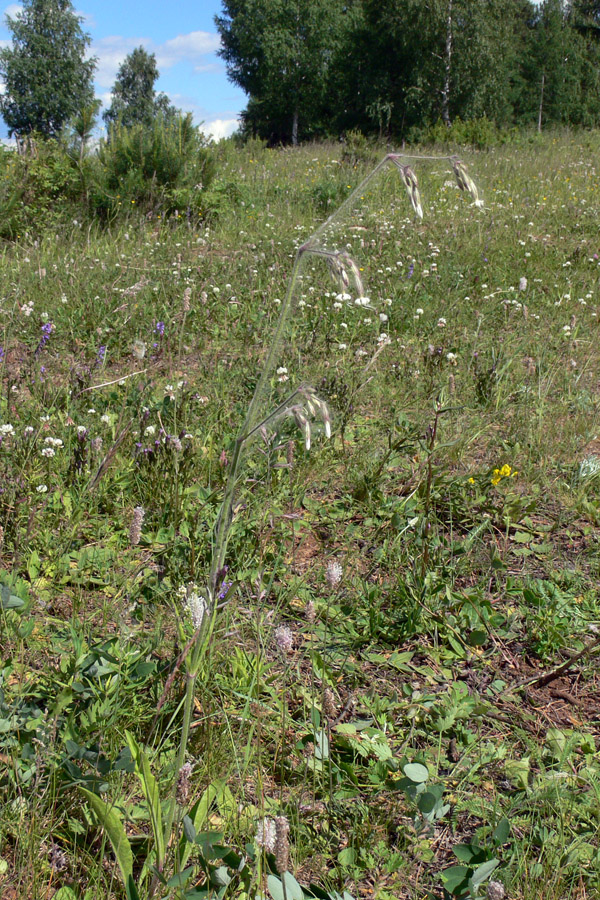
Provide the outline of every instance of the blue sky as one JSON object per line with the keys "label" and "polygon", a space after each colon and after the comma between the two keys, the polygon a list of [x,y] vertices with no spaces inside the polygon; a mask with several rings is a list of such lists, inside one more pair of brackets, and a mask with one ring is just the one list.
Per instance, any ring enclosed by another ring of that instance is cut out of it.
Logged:
{"label": "blue sky", "polygon": [[[231,134],[237,128],[237,117],[246,104],[245,93],[227,80],[224,63],[215,55],[220,43],[213,16],[221,11],[221,0],[142,0],[78,0],[74,3],[77,13],[84,19],[82,27],[92,37],[91,54],[98,58],[95,80],[96,94],[107,105],[110,101],[110,92],[120,64],[135,47],[142,45],[147,51],[155,53],[160,74],[155,88],[167,94],[175,106],[193,114],[196,123],[204,122],[203,130],[217,138]],[[20,8],[18,2],[1,6],[0,29],[0,46],[10,45],[10,34],[5,23],[6,12],[13,17]],[[0,137],[6,137],[6,128],[0,118]]]}

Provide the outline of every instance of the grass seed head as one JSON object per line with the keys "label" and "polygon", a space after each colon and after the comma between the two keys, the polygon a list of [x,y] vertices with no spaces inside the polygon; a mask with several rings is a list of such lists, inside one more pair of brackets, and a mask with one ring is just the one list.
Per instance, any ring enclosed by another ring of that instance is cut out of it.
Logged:
{"label": "grass seed head", "polygon": [[275,854],[277,870],[281,874],[289,870],[289,836],[290,826],[287,817],[283,816],[277,816],[274,821],[275,825]]}
{"label": "grass seed head", "polygon": [[416,214],[420,219],[423,219],[423,213],[420,194],[418,186],[418,180],[416,175],[410,166],[398,166],[404,183],[406,187],[409,199]]}
{"label": "grass seed head", "polygon": [[143,522],[145,515],[144,507],[138,506],[134,510],[129,533],[130,544],[134,546],[138,545],[140,541]]}
{"label": "grass seed head", "polygon": [[178,774],[176,792],[176,798],[177,802],[180,807],[186,807],[189,801],[191,792],[191,787],[190,780],[193,768],[192,764],[188,762],[181,767]]}
{"label": "grass seed head", "polygon": [[337,708],[333,691],[329,688],[325,688],[323,695],[323,702],[322,706],[324,715],[329,719],[334,719],[337,714]]}
{"label": "grass seed head", "polygon": [[454,158],[452,164],[457,183],[461,191],[465,191],[469,193],[473,199],[477,207],[483,207],[483,202],[479,196],[478,190],[474,182],[468,173],[466,166],[461,160]]}

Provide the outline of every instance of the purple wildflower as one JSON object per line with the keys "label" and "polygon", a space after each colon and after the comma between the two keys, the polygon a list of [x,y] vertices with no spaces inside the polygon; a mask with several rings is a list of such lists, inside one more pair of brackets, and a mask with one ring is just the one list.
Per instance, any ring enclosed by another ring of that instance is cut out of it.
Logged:
{"label": "purple wildflower", "polygon": [[45,322],[41,329],[42,331],[42,336],[35,351],[35,356],[39,355],[39,353],[43,350],[47,343],[54,326],[53,326],[52,322]]}
{"label": "purple wildflower", "polygon": [[0,346],[0,362],[1,362],[5,355],[4,349]]}
{"label": "purple wildflower", "polygon": [[105,359],[106,351],[106,345],[101,345],[98,349],[95,363],[97,367],[103,364]]}
{"label": "purple wildflower", "polygon": [[411,262],[407,275],[407,279],[409,279],[412,277],[414,270],[414,262]]}
{"label": "purple wildflower", "polygon": [[164,334],[165,327],[165,323],[161,321],[158,321],[155,326],[155,331],[162,337]]}

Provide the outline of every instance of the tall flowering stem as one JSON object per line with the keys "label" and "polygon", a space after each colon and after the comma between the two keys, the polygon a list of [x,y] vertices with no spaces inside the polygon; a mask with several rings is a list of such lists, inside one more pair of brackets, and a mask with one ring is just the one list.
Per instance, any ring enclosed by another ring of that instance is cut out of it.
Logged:
{"label": "tall flowering stem", "polygon": [[[186,685],[180,742],[175,771],[175,780],[183,769],[191,725],[196,681],[203,656],[213,633],[220,599],[219,592],[225,569],[226,554],[236,491],[246,450],[253,437],[285,416],[293,417],[303,434],[306,448],[311,448],[311,420],[318,416],[322,421],[326,436],[331,435],[331,418],[327,405],[310,385],[302,384],[265,416],[260,404],[268,394],[270,379],[277,369],[279,356],[295,306],[295,298],[304,263],[310,257],[323,259],[341,290],[352,288],[360,298],[365,296],[359,268],[346,251],[327,247],[331,226],[343,218],[358,200],[363,198],[366,189],[388,165],[398,170],[414,212],[420,219],[424,216],[417,178],[411,166],[421,160],[445,161],[452,167],[460,188],[469,192],[479,207],[481,202],[475,186],[462,163],[454,157],[425,157],[391,153],[382,160],[334,212],[297,251],[279,318],[259,380],[249,404],[245,420],[236,439],[229,462],[229,472],[214,535],[212,557],[205,595],[195,608],[194,632],[183,650],[186,669]],[[175,789],[165,820],[165,846],[171,838],[177,803]],[[150,896],[159,884],[156,878]]]}

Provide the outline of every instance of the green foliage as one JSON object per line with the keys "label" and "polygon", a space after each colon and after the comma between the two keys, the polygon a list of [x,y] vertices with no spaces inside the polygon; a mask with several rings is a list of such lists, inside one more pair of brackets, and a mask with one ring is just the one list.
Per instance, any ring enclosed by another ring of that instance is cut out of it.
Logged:
{"label": "green foliage", "polygon": [[214,18],[222,41],[221,57],[225,60],[229,77],[249,94],[250,102],[244,114],[244,127],[248,134],[267,139],[270,143],[295,142],[316,133],[321,125],[331,59],[336,53],[344,30],[346,5],[338,0],[313,0],[309,3],[299,1],[263,0],[258,4],[250,0],[225,0],[223,14]]}
{"label": "green foliage", "polygon": [[[526,0],[492,0],[474,5],[470,0],[438,0],[425,4],[417,0],[360,0],[347,4],[312,2],[283,4],[276,0],[232,0],[224,5],[224,14],[216,18],[229,77],[246,91],[249,100],[243,116],[243,133],[264,137],[272,144],[323,135],[335,136],[356,130],[383,137],[471,144],[483,148],[505,140],[512,126],[531,128],[560,124],[592,126],[599,120],[600,31],[595,4],[546,0],[538,5]],[[442,137],[440,122],[447,128],[456,123],[456,132]]]}
{"label": "green foliage", "polygon": [[[327,239],[353,253],[368,303],[343,299],[339,272],[314,258],[301,274],[285,373],[274,372],[267,389],[288,395],[299,373],[319,374],[318,396],[327,397],[333,414],[330,440],[313,424],[311,451],[289,415],[252,445],[234,514],[226,572],[219,571],[219,608],[201,652],[194,657],[194,623],[186,599],[201,592],[209,573],[214,527],[239,429],[273,335],[293,256],[338,202],[348,201],[369,161],[339,143],[281,151],[229,141],[211,149],[218,175],[210,186],[221,213],[208,224],[197,218],[147,220],[141,199],[100,229],[78,214],[103,178],[97,157],[80,153],[79,137],[36,147],[37,157],[0,156],[6,192],[35,184],[26,224],[2,249],[0,276],[0,852],[0,895],[86,900],[101,897],[349,899],[376,889],[379,900],[403,897],[418,877],[420,893],[457,898],[485,897],[489,880],[504,883],[507,896],[561,898],[598,893],[600,792],[597,716],[599,467],[597,433],[597,329],[598,134],[551,133],[465,158],[487,207],[475,209],[444,163],[415,161],[425,218],[415,222],[404,183],[382,170],[327,227]],[[289,854],[284,863],[259,837],[282,815],[289,820]],[[136,541],[132,534],[133,511],[142,505],[146,513]]]}
{"label": "green foliage", "polygon": [[112,92],[111,106],[104,112],[103,117],[110,131],[117,125],[126,128],[138,125],[143,125],[150,128],[158,115],[166,118],[176,115],[176,110],[170,105],[167,96],[161,93],[157,98],[154,85],[159,75],[155,55],[146,51],[141,45],[132,51],[120,66]]}
{"label": "green foliage", "polygon": [[41,134],[46,137],[57,137],[71,118],[93,99],[92,79],[96,60],[83,58],[91,38],[81,30],[81,19],[76,15],[70,0],[24,0],[23,9],[13,18],[8,16],[8,26],[12,34],[12,46],[0,50],[0,72],[6,85],[0,103],[0,109],[9,129],[9,135]]}
{"label": "green foliage", "polygon": [[155,118],[151,126],[140,124],[127,128],[119,123],[113,126],[107,139],[101,143],[98,153],[101,176],[92,201],[95,210],[111,217],[117,215],[122,210],[136,204],[145,212],[168,214],[176,210],[182,213],[201,214],[204,208],[203,192],[210,184],[214,171],[212,156],[199,130],[193,125],[191,114]]}

